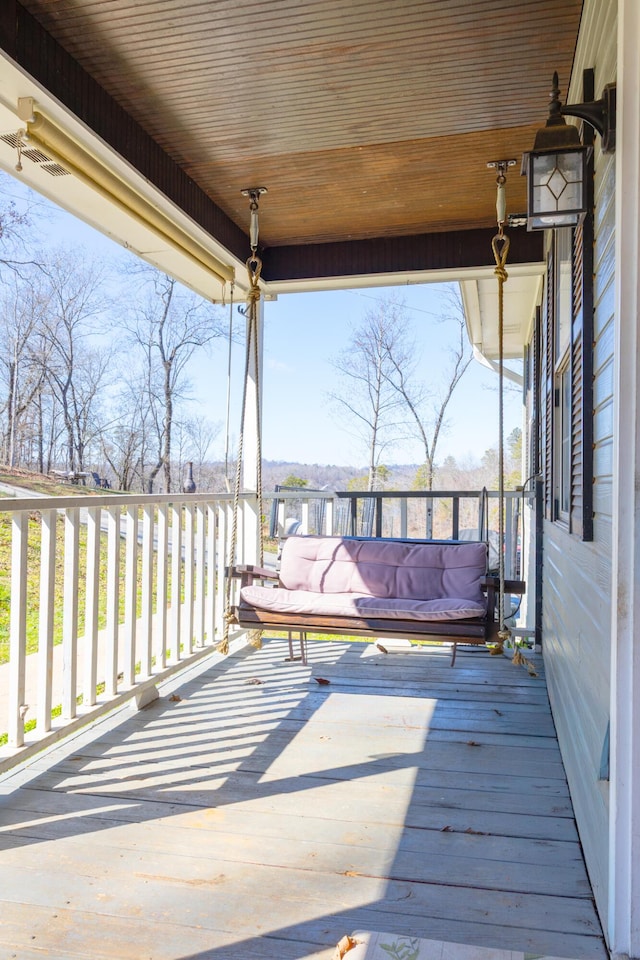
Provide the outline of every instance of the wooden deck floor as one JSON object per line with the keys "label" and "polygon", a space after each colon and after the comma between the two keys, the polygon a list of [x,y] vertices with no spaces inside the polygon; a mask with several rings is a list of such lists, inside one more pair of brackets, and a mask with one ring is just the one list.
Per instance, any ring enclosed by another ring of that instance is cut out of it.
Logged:
{"label": "wooden deck floor", "polygon": [[582,857],[543,680],[483,650],[462,649],[452,670],[445,649],[386,656],[367,643],[310,643],[310,667],[285,662],[286,643],[270,640],[260,652],[242,652],[217,663],[117,726],[112,719],[0,783],[0,957],[105,960],[328,960],[343,934],[366,929],[588,960],[606,960],[605,950]]}

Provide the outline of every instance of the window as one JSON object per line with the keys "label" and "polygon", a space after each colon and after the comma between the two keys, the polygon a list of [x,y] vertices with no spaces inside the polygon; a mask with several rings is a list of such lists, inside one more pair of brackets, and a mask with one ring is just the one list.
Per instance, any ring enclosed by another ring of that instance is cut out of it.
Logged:
{"label": "window", "polygon": [[544,476],[544,510],[547,519],[558,523],[585,541],[593,538],[593,410],[592,406],[593,336],[593,217],[588,216],[578,228],[557,230],[552,234],[547,263],[546,297],[538,317],[536,336],[532,345],[536,370],[532,382],[539,385],[534,394],[534,420],[538,442],[538,466]]}
{"label": "window", "polygon": [[571,381],[569,363],[565,361],[556,374],[556,390],[555,394],[556,406],[554,421],[554,432],[555,466],[554,472],[555,484],[555,518],[569,523],[571,485]]}
{"label": "window", "polygon": [[572,438],[571,429],[572,389],[570,348],[572,325],[572,252],[573,229],[565,228],[556,231],[553,253],[555,286],[553,293],[554,306],[552,324],[554,370],[553,459],[554,518],[569,524],[571,488],[571,458]]}

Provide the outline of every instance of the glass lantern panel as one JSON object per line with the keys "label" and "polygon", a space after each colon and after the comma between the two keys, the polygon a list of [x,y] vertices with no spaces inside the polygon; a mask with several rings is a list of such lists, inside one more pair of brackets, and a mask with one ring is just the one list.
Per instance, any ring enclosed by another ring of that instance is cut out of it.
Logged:
{"label": "glass lantern panel", "polygon": [[[530,154],[530,207],[529,220],[539,217],[553,218],[557,227],[561,224],[576,223],[578,216],[584,212],[583,153],[580,149],[561,153]],[[569,219],[564,218],[570,214]]]}

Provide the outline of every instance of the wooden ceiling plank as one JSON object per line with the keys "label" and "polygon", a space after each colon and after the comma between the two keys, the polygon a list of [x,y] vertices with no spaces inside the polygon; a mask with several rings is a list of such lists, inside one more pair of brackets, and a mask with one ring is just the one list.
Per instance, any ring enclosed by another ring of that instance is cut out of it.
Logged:
{"label": "wooden ceiling plank", "polygon": [[[580,0],[515,0],[505,8],[489,0],[351,0],[269,0],[135,0],[22,0],[23,4],[110,95],[237,226],[246,227],[246,205],[238,190],[251,181],[270,186],[260,225],[265,244],[337,242],[345,238],[390,238],[490,224],[495,216],[495,186],[485,162],[501,153],[517,157],[530,145],[533,130],[544,120],[548,84],[554,68],[568,78],[581,6]],[[524,208],[524,182],[514,176],[508,185],[511,200]]]}

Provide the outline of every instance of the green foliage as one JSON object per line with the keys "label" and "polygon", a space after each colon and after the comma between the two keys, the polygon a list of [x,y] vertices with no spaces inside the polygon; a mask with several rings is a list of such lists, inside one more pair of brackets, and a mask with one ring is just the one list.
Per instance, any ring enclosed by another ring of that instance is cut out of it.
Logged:
{"label": "green foliage", "polygon": [[[27,655],[38,650],[39,609],[40,553],[41,522],[40,515],[36,513],[29,520],[27,555],[26,642]],[[11,514],[0,513],[0,665],[9,661],[11,593]],[[62,641],[64,576],[63,561],[64,519],[61,515],[57,523],[56,537],[57,541],[55,575],[53,641],[55,645]],[[82,637],[85,627],[86,579],[87,557],[87,534],[85,525],[81,525],[79,533],[79,568],[77,589],[78,599],[78,635]],[[98,629],[105,629],[107,620],[107,534],[100,534],[99,570]],[[124,622],[125,608],[125,539],[120,539],[119,580],[119,622]],[[139,553],[137,559],[137,617],[141,612],[142,576],[142,561]],[[172,571],[170,564],[167,572],[168,588],[170,592]],[[155,575],[154,571],[153,609],[156,609]]]}
{"label": "green foliage", "polygon": [[306,479],[301,478],[293,474],[289,474],[282,483],[282,486],[286,487],[303,488],[307,486],[309,481]]}
{"label": "green foliage", "polygon": [[420,950],[420,944],[418,938],[400,937],[390,944],[380,944],[383,950],[389,954],[391,960],[419,960]]}
{"label": "green foliage", "polygon": [[390,481],[392,473],[390,469],[385,464],[378,464],[375,469],[374,488],[378,490],[385,489],[389,489],[388,485]]}
{"label": "green foliage", "polygon": [[367,489],[368,481],[368,477],[366,474],[351,478],[346,485],[346,489],[349,491],[362,491]]}
{"label": "green foliage", "polygon": [[519,428],[514,428],[506,439],[506,446],[509,452],[510,458],[520,464],[522,459],[523,439],[522,430]]}
{"label": "green foliage", "polygon": [[428,476],[429,478],[429,468],[428,464],[424,463],[417,470],[412,484],[411,489],[416,490],[424,490],[429,489]]}

